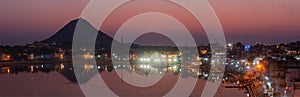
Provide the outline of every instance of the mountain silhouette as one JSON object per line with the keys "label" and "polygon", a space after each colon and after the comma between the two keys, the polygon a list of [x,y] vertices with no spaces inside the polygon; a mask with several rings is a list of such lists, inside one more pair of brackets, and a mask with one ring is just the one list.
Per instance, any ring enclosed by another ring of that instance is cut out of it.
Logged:
{"label": "mountain silhouette", "polygon": [[113,40],[115,40],[106,34],[100,31],[99,31],[95,28],[87,21],[81,18],[73,20],[67,24],[56,33],[52,36],[47,39],[46,39],[40,42],[46,42],[51,43],[55,42],[57,43],[72,44],[74,34],[76,26],[78,21],[80,21],[82,25],[80,26],[82,30],[83,28],[84,30],[84,32],[82,31],[79,33],[91,32],[93,31],[98,33],[96,41],[96,45],[101,46],[108,48],[110,48]]}

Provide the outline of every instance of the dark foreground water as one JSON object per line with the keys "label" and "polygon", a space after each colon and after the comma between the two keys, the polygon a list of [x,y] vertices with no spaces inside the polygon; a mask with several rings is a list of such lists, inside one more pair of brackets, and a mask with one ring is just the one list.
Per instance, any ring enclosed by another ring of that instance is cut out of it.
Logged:
{"label": "dark foreground water", "polygon": [[[151,67],[151,71],[148,66],[139,66],[144,68],[127,68],[127,66],[116,66],[112,67],[108,66],[97,66],[83,65],[82,70],[82,76],[86,77],[88,78],[81,83],[90,83],[92,79],[97,76],[101,76],[109,89],[114,93],[119,96],[124,97],[159,97],[163,96],[171,90],[179,77],[184,77],[188,79],[198,79],[195,87],[190,97],[197,97],[201,96],[201,94],[207,80],[201,78],[195,73],[199,73],[199,71],[191,70],[185,75],[180,75],[176,70],[176,69],[181,71],[181,69],[177,69],[177,67],[165,68],[160,69],[156,67]],[[21,96],[32,97],[84,97],[84,94],[81,90],[74,75],[72,65],[63,64],[62,62],[58,64],[42,64],[30,65],[26,64],[12,65],[1,65],[0,84],[0,96],[3,97]],[[148,87],[139,87],[133,86],[125,82],[118,76],[116,76],[116,70],[125,70],[121,71],[126,75],[132,72],[136,72],[144,77],[144,79],[150,78],[156,76],[163,76],[159,82],[152,86]],[[221,84],[215,97],[244,97],[246,96],[244,92],[235,88],[225,88]],[[88,74],[90,70],[95,68],[98,69],[100,73]],[[161,74],[161,71],[165,71],[164,75]],[[94,87],[89,85],[83,87]],[[97,95],[99,97],[101,97],[105,95]]]}

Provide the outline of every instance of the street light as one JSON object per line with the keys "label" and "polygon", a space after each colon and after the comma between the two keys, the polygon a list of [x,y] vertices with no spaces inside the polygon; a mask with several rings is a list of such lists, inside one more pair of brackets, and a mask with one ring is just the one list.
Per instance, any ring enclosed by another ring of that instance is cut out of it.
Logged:
{"label": "street light", "polygon": [[262,68],[261,64],[258,64],[257,67],[258,69]]}

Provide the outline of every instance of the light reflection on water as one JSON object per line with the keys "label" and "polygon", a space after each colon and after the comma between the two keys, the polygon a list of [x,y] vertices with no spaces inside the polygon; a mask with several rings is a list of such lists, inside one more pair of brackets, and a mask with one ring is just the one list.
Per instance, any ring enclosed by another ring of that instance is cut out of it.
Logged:
{"label": "light reflection on water", "polygon": [[[205,75],[208,74],[208,71],[204,69],[194,68],[198,66],[182,66],[179,64],[168,65],[148,64],[138,64],[128,65],[120,64],[116,65],[104,64],[94,66],[86,64],[78,67],[73,67],[71,63],[59,63],[57,64],[22,64],[4,65],[0,65],[1,69],[0,70],[0,91],[4,91],[0,95],[1,96],[45,96],[80,97],[84,96],[77,84],[78,83],[75,77],[74,68],[81,68],[82,74],[81,76],[85,78],[82,83],[88,82],[92,77],[100,73],[106,83],[110,88],[112,90],[119,95],[124,96],[130,97],[135,96],[163,96],[170,89],[175,85],[177,77],[190,78],[195,78],[199,79],[195,89],[191,95],[196,96],[200,96],[201,92],[206,82]],[[123,82],[121,78],[116,76],[116,70],[121,70],[126,73],[132,73],[134,72],[146,77],[152,75],[159,75],[164,76],[160,84],[147,88],[143,88],[133,87]],[[221,92],[224,93],[229,93],[227,97],[231,97],[232,93],[228,92]],[[244,94],[239,92],[235,91],[238,95],[244,96]],[[98,72],[92,72],[92,69],[97,69]],[[129,91],[134,92],[134,94],[130,94]]]}
{"label": "light reflection on water", "polygon": [[[88,72],[92,70],[93,69],[97,69],[100,73],[104,71],[111,72],[115,70],[121,70],[126,71],[130,73],[134,72],[141,75],[145,76],[152,75],[162,75],[166,72],[169,72],[174,74],[175,75],[179,75],[179,73],[181,77],[184,77],[189,78],[187,77],[200,78],[205,79],[205,75],[206,77],[209,71],[201,69],[197,66],[182,66],[179,64],[163,65],[165,64],[132,64],[128,65],[124,64],[113,65],[109,64],[102,64],[97,66],[85,64],[81,66],[77,66],[74,68],[79,68],[83,73],[88,75]],[[68,73],[68,75],[70,75],[74,74],[73,67],[72,63],[59,63],[57,64],[20,64],[4,65],[0,65],[0,75],[4,74],[17,75],[20,73],[45,73],[56,72],[64,74]],[[74,77],[74,78],[68,78],[68,79],[73,82],[77,82],[75,80],[75,76],[71,76]],[[74,80],[70,80],[70,79],[74,79]]]}

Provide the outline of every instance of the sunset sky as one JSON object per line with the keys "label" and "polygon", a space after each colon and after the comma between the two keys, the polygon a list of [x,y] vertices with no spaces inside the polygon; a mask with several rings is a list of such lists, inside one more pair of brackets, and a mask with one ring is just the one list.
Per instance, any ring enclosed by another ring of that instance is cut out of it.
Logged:
{"label": "sunset sky", "polygon": [[[300,40],[300,1],[298,0],[208,0],[214,9],[219,18],[224,30],[227,42],[235,42],[240,41],[244,43],[251,44],[259,41],[264,43],[271,44]],[[10,45],[30,43],[37,40],[42,40],[51,36],[70,21],[79,17],[82,11],[89,1],[90,0],[0,0],[0,7],[1,16],[0,21],[0,45]],[[193,35],[201,37],[196,39],[197,44],[205,44],[208,40],[202,37],[206,34],[197,33],[192,31]],[[105,31],[107,34],[111,35],[110,31]],[[198,30],[203,28],[194,28]]]}

